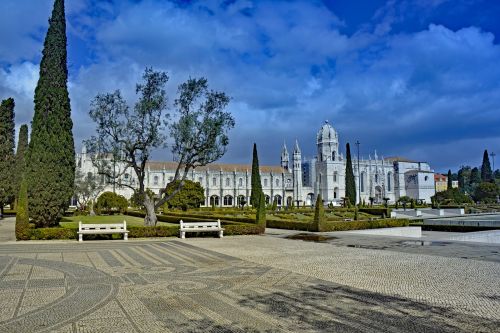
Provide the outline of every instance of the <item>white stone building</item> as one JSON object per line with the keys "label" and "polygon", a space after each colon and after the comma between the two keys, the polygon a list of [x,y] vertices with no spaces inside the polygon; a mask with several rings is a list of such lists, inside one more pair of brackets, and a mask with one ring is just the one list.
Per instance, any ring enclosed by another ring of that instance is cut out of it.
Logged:
{"label": "white stone building", "polygon": [[[340,151],[338,134],[329,123],[325,122],[318,132],[316,137],[317,157],[303,161],[298,142],[295,143],[291,161],[285,144],[282,149],[280,166],[260,166],[262,187],[268,204],[277,201],[278,206],[295,205],[310,205],[314,203],[317,194],[321,193],[324,203],[340,204],[345,194],[345,178],[346,162],[343,155]],[[384,198],[388,198],[390,203],[403,196],[430,202],[430,197],[435,194],[434,173],[427,162],[417,162],[402,158],[379,158],[376,152],[373,157],[357,160],[351,147],[352,162],[356,185],[357,199],[369,203],[371,198],[376,203],[382,203]],[[213,205],[222,207],[237,206],[243,198],[248,204],[251,190],[251,165],[229,164],[210,164],[212,165],[197,168],[189,173],[188,179],[199,182],[205,189],[205,206]],[[176,162],[149,162],[147,166],[145,186],[158,194],[174,178]],[[89,172],[96,173],[89,155],[82,151],[77,157],[77,166],[85,174]],[[133,171],[123,173],[121,181],[134,185],[136,181]],[[117,186],[114,191],[128,198],[133,194],[130,188]],[[117,164],[117,174],[121,171],[121,166]],[[106,190],[113,190],[112,185],[108,185]]]}

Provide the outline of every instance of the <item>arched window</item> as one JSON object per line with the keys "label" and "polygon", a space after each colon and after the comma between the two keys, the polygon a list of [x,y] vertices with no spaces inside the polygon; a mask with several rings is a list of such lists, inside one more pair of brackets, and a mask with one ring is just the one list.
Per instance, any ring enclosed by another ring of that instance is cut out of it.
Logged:
{"label": "arched window", "polygon": [[210,197],[210,205],[213,206],[219,206],[219,197],[216,195],[214,195]]}
{"label": "arched window", "polygon": [[218,178],[214,177],[212,179],[213,186],[216,186],[217,184],[217,179]]}
{"label": "arched window", "polygon": [[229,187],[230,185],[230,178],[226,178],[226,187]]}
{"label": "arched window", "polygon": [[337,179],[338,173],[335,171],[333,175],[333,178],[334,182],[337,182]]}
{"label": "arched window", "polygon": [[392,191],[392,173],[390,172],[388,172],[387,177],[387,189],[388,191]]}
{"label": "arched window", "polygon": [[244,196],[243,195],[239,195],[237,198],[237,202],[238,206],[243,206],[243,204],[246,204],[246,201]]}
{"label": "arched window", "polygon": [[276,182],[276,186],[279,187],[280,185],[280,181],[277,177]]}
{"label": "arched window", "polygon": [[268,185],[268,179],[266,178],[264,178],[264,186],[267,187]]}
{"label": "arched window", "polygon": [[154,176],[153,184],[156,185],[158,185],[159,179],[159,177],[158,176]]}
{"label": "arched window", "polygon": [[360,178],[361,185],[360,183],[361,191],[361,192],[365,192],[365,172],[362,172],[361,175],[361,180]]}
{"label": "arched window", "polygon": [[375,174],[375,182],[378,183],[379,179],[379,175],[377,174]]}
{"label": "arched window", "polygon": [[332,161],[335,161],[336,159],[336,153],[334,150],[332,153]]}
{"label": "arched window", "polygon": [[270,197],[267,195],[265,195],[265,201],[266,205],[269,205],[270,203]]}
{"label": "arched window", "polygon": [[232,206],[233,204],[233,197],[231,195],[228,195],[224,196],[224,205],[227,206]]}
{"label": "arched window", "polygon": [[243,179],[241,178],[239,178],[238,184],[240,187],[243,186]]}
{"label": "arched window", "polygon": [[274,201],[275,200],[277,205],[280,206],[282,205],[282,197],[279,195],[277,195],[274,197]]}
{"label": "arched window", "polygon": [[338,197],[339,188],[337,187],[335,188],[334,189],[334,199],[337,199]]}

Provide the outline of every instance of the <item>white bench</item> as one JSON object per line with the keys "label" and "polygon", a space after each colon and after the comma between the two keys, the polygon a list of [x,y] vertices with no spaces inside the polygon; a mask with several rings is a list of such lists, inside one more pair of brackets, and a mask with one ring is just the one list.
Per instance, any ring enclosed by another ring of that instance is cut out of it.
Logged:
{"label": "white bench", "polygon": [[184,222],[180,219],[180,238],[185,239],[185,232],[209,232],[211,231],[218,232],[219,238],[223,238],[223,232],[224,228],[221,227],[220,218],[216,221],[198,222]]}
{"label": "white bench", "polygon": [[118,224],[83,224],[80,220],[79,225],[79,229],[78,233],[79,237],[79,242],[83,242],[83,234],[109,234],[124,233],[124,240],[128,240],[128,231],[126,227],[126,220],[122,223]]}

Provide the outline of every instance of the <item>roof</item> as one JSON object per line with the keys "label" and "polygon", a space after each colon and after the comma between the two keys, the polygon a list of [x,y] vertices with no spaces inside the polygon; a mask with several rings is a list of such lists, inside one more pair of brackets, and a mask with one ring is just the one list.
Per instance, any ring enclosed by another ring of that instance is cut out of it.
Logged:
{"label": "roof", "polygon": [[442,174],[435,173],[434,176],[435,180],[445,181],[447,180],[447,176]]}
{"label": "roof", "polygon": [[417,161],[411,160],[407,158],[399,156],[393,156],[395,157],[390,157],[383,159],[392,162],[403,162],[414,163],[418,163]]}
{"label": "roof", "polygon": [[[213,163],[206,166],[195,167],[195,171],[205,171],[209,170],[213,171],[238,172],[251,172],[252,168],[250,164],[231,164]],[[152,162],[147,162],[147,167],[153,170],[168,170],[175,171],[178,164],[177,162],[167,161],[169,162],[150,161]],[[288,173],[289,171],[285,169],[280,166],[260,166],[260,172],[263,173]]]}

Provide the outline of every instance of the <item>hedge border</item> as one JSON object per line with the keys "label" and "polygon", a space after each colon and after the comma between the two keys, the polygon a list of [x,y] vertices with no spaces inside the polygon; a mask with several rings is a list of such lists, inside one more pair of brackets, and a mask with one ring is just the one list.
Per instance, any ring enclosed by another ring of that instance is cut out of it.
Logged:
{"label": "hedge border", "polygon": [[[377,220],[344,221],[332,222],[328,221],[323,223],[321,227],[321,232],[336,231],[345,231],[352,230],[369,229],[393,227],[405,227],[409,225],[409,220],[405,219],[381,219]],[[307,231],[314,231],[313,223],[295,222],[284,221],[268,220],[266,225],[271,228]]]}

